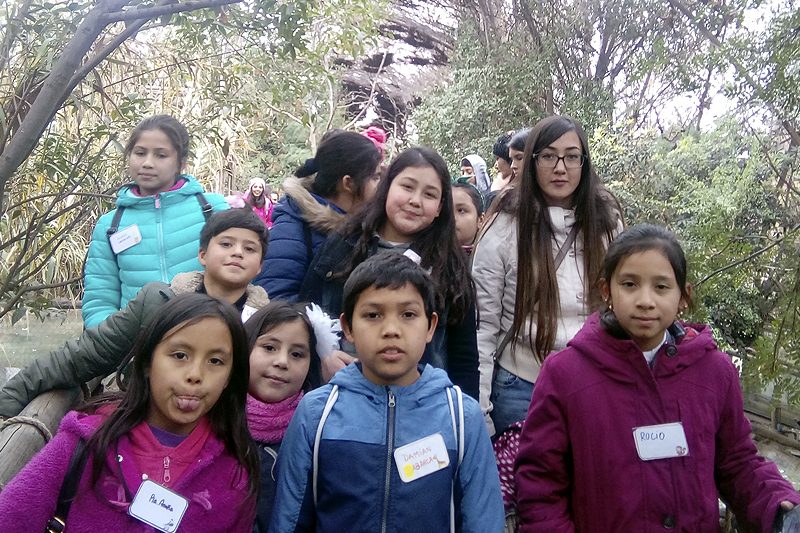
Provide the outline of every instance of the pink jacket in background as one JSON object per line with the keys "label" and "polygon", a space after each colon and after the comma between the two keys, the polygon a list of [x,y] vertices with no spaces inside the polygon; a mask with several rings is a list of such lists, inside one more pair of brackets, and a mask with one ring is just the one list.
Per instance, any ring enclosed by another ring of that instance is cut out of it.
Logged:
{"label": "pink jacket in background", "polygon": [[265,203],[263,207],[258,207],[254,205],[251,206],[252,210],[262,221],[266,225],[269,230],[272,226],[272,214],[274,205],[268,198]]}
{"label": "pink jacket in background", "polygon": [[[774,464],[759,456],[750,435],[751,427],[744,415],[739,376],[729,357],[718,349],[707,326],[694,326],[680,343],[662,346],[651,371],[635,342],[613,338],[601,327],[597,314],[592,315],[565,350],[546,358],[536,385],[531,406],[523,431],[515,470],[522,532],[659,532],[669,525],[671,530],[692,533],[719,532],[718,492],[732,507],[739,521],[755,531],[770,532],[781,500],[800,503],[800,496],[778,471]],[[687,457],[646,461],[638,458],[632,431],[635,427],[682,421],[690,450]]]}
{"label": "pink jacket in background", "polygon": [[[248,477],[235,459],[226,452],[222,441],[210,433],[199,452],[170,488],[188,499],[189,505],[178,528],[178,532],[201,532],[248,533],[252,531],[255,514],[255,499],[247,499]],[[54,513],[61,484],[79,437],[88,439],[102,422],[103,416],[71,412],[64,418],[56,435],[0,493],[0,530],[41,532]],[[110,450],[106,462],[107,468],[101,474],[95,491],[90,484],[91,457],[89,457],[67,519],[66,532],[153,532],[152,528],[128,515],[127,510],[130,504],[122,483],[123,478],[133,496],[142,479],[134,454],[135,448],[126,436],[119,440],[118,451]],[[123,458],[118,466],[116,452]],[[151,460],[138,458],[149,464]]]}

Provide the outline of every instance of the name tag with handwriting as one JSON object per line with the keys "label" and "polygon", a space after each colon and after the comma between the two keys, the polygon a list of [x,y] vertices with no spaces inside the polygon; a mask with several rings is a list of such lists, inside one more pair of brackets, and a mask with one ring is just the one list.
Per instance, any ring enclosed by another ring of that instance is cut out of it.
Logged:
{"label": "name tag with handwriting", "polygon": [[178,527],[188,506],[188,500],[182,496],[148,479],[142,482],[128,510],[129,515],[165,533],[174,533]]}
{"label": "name tag with handwriting", "polygon": [[445,468],[449,465],[449,456],[441,433],[436,433],[395,449],[394,453],[395,463],[402,481],[407,483],[428,475]]}
{"label": "name tag with handwriting", "polygon": [[138,225],[134,224],[112,234],[109,238],[109,241],[114,254],[118,254],[134,246],[142,241],[142,237]]}
{"label": "name tag with handwriting", "polygon": [[633,428],[633,436],[639,457],[644,461],[669,458],[683,457],[689,455],[688,445],[681,421],[672,423]]}

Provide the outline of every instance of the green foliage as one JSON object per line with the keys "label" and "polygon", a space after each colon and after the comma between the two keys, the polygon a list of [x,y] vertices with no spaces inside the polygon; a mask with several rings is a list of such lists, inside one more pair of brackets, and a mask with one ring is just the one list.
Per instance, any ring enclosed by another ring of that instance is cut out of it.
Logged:
{"label": "green foliage", "polygon": [[771,31],[767,36],[762,47],[768,58],[766,65],[771,75],[768,80],[765,88],[769,99],[775,103],[777,107],[784,110],[787,116],[796,117],[800,116],[800,8],[795,6],[795,10],[778,17],[772,26]]}
{"label": "green foliage", "polygon": [[[675,8],[676,3],[644,0],[619,0],[612,2],[554,0],[548,3],[521,1],[491,21],[482,12],[465,10],[452,59],[452,80],[424,99],[412,115],[421,142],[440,150],[452,164],[471,151],[486,156],[498,132],[534,123],[548,110],[573,116],[590,132],[592,156],[600,175],[620,200],[629,224],[647,221],[670,226],[684,242],[695,287],[694,320],[711,323],[721,347],[743,359],[745,383],[756,388],[772,382],[779,393],[788,391],[792,399],[800,402],[800,302],[797,255],[800,250],[800,194],[794,182],[800,141],[785,134],[796,133],[800,50],[798,8],[792,3],[772,3],[772,22],[766,32],[745,25],[763,5],[743,0],[721,3],[682,2],[688,13]],[[727,92],[748,105],[756,98],[773,112],[757,119],[743,113],[721,121],[708,131],[697,130],[721,79],[734,79]],[[743,77],[738,66],[745,64],[752,78]],[[674,108],[675,96],[691,103]],[[490,27],[500,27],[503,34],[486,32]]]}
{"label": "green foliage", "polygon": [[[128,134],[143,117],[156,113],[170,113],[186,124],[194,140],[189,168],[207,188],[225,194],[243,187],[253,175],[266,175],[274,187],[303,161],[327,126],[343,124],[341,96],[338,91],[341,72],[332,59],[359,57],[373,41],[383,4],[358,0],[300,1],[258,0],[166,16],[147,26],[111,54],[72,93],[40,140],[38,146],[6,186],[5,212],[0,213],[0,315],[30,309],[41,313],[56,298],[79,298],[81,271],[90,232],[98,216],[112,208],[115,189],[127,180],[123,150]],[[54,3],[37,0],[27,2],[9,0],[0,18],[4,25],[0,33],[0,151],[23,119],[40,86],[79,23],[96,4],[92,2]],[[96,45],[99,50],[122,29],[122,24],[109,26]]]}
{"label": "green foliage", "polygon": [[544,115],[544,78],[539,74],[547,68],[533,59],[522,67],[509,48],[486,49],[481,46],[475,28],[466,23],[461,26],[453,61],[453,81],[427,96],[414,111],[412,119],[418,130],[420,144],[431,146],[441,153],[451,167],[456,170],[465,154],[478,153],[492,166],[494,159],[490,151],[498,136],[506,131],[531,125]]}
{"label": "green foliage", "polygon": [[779,118],[792,120],[796,124],[800,115],[800,6],[789,1],[784,7],[777,2],[765,21],[748,31],[741,30],[734,39],[727,41],[722,53],[726,57],[734,58],[740,61],[750,79],[745,76],[743,72],[736,71],[734,81],[727,86],[728,93],[748,105],[754,100],[758,100],[772,110]]}
{"label": "green foliage", "polygon": [[[761,387],[774,379],[779,390],[795,391],[799,383],[792,375],[800,372],[798,346],[800,335],[797,252],[800,246],[800,224],[798,195],[785,197],[776,187],[775,163],[788,156],[779,144],[765,144],[758,133],[749,130],[739,121],[723,121],[712,131],[704,133],[693,131],[676,134],[671,142],[652,132],[634,135],[623,129],[598,128],[591,141],[598,171],[622,202],[629,225],[646,221],[667,225],[679,236],[686,250],[696,305],[692,318],[711,324],[721,348],[745,360],[744,375],[747,385]],[[797,168],[796,155],[790,155],[790,168]]]}

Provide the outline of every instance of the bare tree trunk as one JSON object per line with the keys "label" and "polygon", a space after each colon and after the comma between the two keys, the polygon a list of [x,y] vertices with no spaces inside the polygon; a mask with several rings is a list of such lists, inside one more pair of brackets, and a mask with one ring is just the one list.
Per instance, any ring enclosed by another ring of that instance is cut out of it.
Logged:
{"label": "bare tree trunk", "polygon": [[21,125],[0,157],[0,208],[2,208],[5,185],[16,170],[27,158],[34,148],[40,137],[58,109],[68,96],[64,89],[80,65],[82,60],[106,25],[103,20],[108,11],[120,9],[130,0],[113,0],[98,3],[87,15],[78,27],[73,37],[64,49],[58,61],[56,61],[43,86]]}
{"label": "bare tree trunk", "polygon": [[[759,82],[752,76],[743,63],[734,56],[726,53],[725,56],[739,74],[755,92],[758,97],[778,118],[794,143],[800,144],[800,135],[797,131],[794,124],[769,102],[763,88]],[[725,51],[719,38],[715,35],[699,21],[685,4],[680,0],[667,0],[672,6],[686,16],[690,23],[716,48],[721,51]]]}

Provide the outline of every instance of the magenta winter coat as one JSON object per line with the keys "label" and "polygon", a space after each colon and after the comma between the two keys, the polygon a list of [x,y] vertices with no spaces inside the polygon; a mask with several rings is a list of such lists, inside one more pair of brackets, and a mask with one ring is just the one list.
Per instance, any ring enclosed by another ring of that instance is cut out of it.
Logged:
{"label": "magenta winter coat", "polygon": [[[177,532],[201,532],[248,533],[252,531],[255,514],[255,501],[246,501],[248,478],[241,470],[236,460],[225,451],[224,443],[211,435],[207,440],[195,463],[185,470],[171,489],[189,499],[189,504]],[[66,415],[55,437],[12,481],[0,494],[0,530],[41,532],[54,513],[60,487],[79,436],[88,439],[101,421],[101,416],[72,412]],[[141,476],[133,461],[124,437],[119,442],[119,454],[124,459],[117,465],[115,453],[109,452],[107,464],[113,469],[102,472],[96,492],[89,485],[91,457],[81,479],[77,495],[71,506],[67,521],[66,532],[72,533],[108,531],[121,532],[151,532],[156,530],[126,515],[129,503],[119,477],[120,466],[131,493],[135,494],[141,482]]]}
{"label": "magenta winter coat", "polygon": [[[678,345],[663,345],[651,371],[639,349],[632,341],[615,339],[602,328],[595,313],[564,350],[547,358],[537,381],[529,414],[524,426],[516,469],[521,532],[660,532],[666,530],[696,533],[720,532],[717,490],[732,506],[738,519],[757,531],[770,532],[780,501],[800,502],[800,497],[780,475],[774,464],[759,456],[750,436],[751,428],[743,412],[743,402],[738,374],[728,356],[717,349],[707,326],[694,326]],[[638,458],[632,433],[633,427],[683,421],[689,450],[687,457],[646,461]]]}

